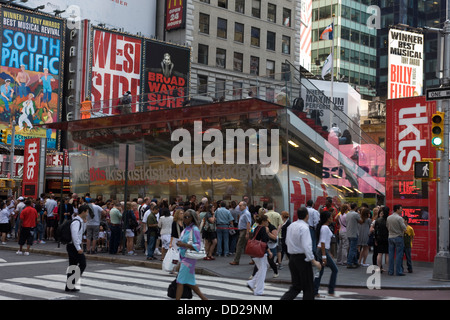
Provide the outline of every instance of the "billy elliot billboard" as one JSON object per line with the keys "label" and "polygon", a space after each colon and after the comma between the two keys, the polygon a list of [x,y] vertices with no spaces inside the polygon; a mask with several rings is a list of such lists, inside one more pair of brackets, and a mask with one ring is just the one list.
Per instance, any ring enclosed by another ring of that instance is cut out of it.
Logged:
{"label": "billy elliot billboard", "polygon": [[389,29],[389,36],[388,69],[388,99],[392,99],[419,96],[423,95],[423,73],[424,35],[395,29]]}
{"label": "billy elliot billboard", "polygon": [[190,49],[185,47],[117,32],[92,27],[91,38],[91,100],[93,104],[93,110],[92,117],[117,114],[121,114],[122,97],[128,93],[132,96],[131,113],[181,107],[188,93],[188,87],[190,76]]}
{"label": "billy elliot billboard", "polygon": [[436,182],[422,182],[414,180],[414,163],[425,158],[436,158],[436,149],[431,146],[431,118],[436,108],[436,102],[427,102],[424,96],[407,98],[387,100],[386,111],[386,204],[391,210],[396,203],[403,206],[402,215],[409,217],[409,224],[415,229],[415,235],[412,247],[412,259],[420,261],[433,261],[436,251],[436,210],[436,201],[437,189]]}
{"label": "billy elliot billboard", "polygon": [[[61,108],[61,89],[63,74],[63,60],[65,28],[65,20],[48,15],[22,10],[18,10],[5,6],[0,6],[1,23],[0,28],[1,39],[0,72],[0,129],[10,128],[15,122],[15,146],[24,147],[26,138],[47,138],[47,148],[54,149],[59,147],[57,131],[35,126],[59,121]],[[11,135],[7,139],[11,143]]]}

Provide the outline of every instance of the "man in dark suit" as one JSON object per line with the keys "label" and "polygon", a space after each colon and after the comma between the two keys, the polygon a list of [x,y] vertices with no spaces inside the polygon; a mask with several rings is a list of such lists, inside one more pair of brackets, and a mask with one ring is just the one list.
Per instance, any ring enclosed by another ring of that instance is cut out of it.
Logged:
{"label": "man in dark suit", "polygon": [[61,203],[58,209],[60,209],[58,211],[60,219],[60,223],[62,223],[67,219],[71,220],[74,212],[73,206],[70,202],[69,203],[70,199],[69,197],[65,197]]}

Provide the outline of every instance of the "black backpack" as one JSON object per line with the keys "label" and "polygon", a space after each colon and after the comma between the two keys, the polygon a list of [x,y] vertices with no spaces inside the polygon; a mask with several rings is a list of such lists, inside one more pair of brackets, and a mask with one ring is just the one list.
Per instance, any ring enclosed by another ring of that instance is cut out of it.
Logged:
{"label": "black backpack", "polygon": [[[56,233],[60,243],[64,244],[68,244],[72,242],[71,227],[72,222],[76,220],[66,220],[61,224],[58,227]],[[80,229],[81,227],[81,223],[82,222],[78,221],[80,224]]]}

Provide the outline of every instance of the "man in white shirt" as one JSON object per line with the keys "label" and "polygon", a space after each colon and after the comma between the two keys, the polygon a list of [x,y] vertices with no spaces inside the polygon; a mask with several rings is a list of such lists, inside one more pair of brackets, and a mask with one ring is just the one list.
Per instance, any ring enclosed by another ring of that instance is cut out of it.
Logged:
{"label": "man in white shirt", "polygon": [[281,300],[294,300],[300,292],[303,291],[303,300],[314,300],[313,268],[312,267],[313,265],[320,270],[322,265],[314,259],[312,243],[308,221],[309,217],[308,210],[304,207],[297,210],[298,220],[293,223],[291,223],[287,229],[286,241],[289,257],[289,267],[291,274],[292,284],[290,288],[281,298]]}
{"label": "man in white shirt", "polygon": [[312,200],[308,200],[307,203],[307,208],[309,216],[308,222],[310,229],[311,236],[313,245],[312,245],[314,253],[315,255],[315,249],[317,245],[316,234],[316,229],[320,220],[320,216],[319,212],[315,209],[313,208],[313,204],[314,204]]}
{"label": "man in white shirt", "polygon": [[82,274],[86,268],[86,259],[84,253],[83,254],[82,241],[83,235],[86,229],[86,219],[90,208],[86,205],[79,206],[79,213],[73,220],[70,227],[71,231],[72,239],[71,243],[67,244],[66,249],[68,253],[69,259],[69,267],[67,270],[67,278],[65,291],[79,291],[79,288],[74,287],[77,282],[78,284]]}

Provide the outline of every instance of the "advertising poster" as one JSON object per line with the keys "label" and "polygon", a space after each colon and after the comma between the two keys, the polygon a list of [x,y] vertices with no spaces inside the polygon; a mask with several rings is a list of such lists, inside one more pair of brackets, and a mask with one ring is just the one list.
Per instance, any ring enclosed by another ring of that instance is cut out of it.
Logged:
{"label": "advertising poster", "polygon": [[431,118],[436,109],[436,102],[427,102],[425,96],[408,98],[387,100],[386,105],[386,203],[392,213],[393,205],[399,204],[403,206],[402,215],[409,217],[409,222],[416,234],[412,247],[412,259],[419,261],[433,261],[436,251],[436,235],[437,229],[436,207],[437,183],[431,181],[427,182],[414,179],[414,163],[425,158],[436,158],[436,150],[431,145]]}
{"label": "advertising poster", "polygon": [[168,31],[177,29],[184,28],[185,24],[185,7],[184,0],[166,0],[166,20],[165,29]]}
{"label": "advertising poster", "polygon": [[424,38],[423,34],[416,33],[393,29],[389,29],[388,64],[388,99],[392,99],[419,96],[423,95],[423,72]]}
{"label": "advertising poster", "polygon": [[143,111],[149,111],[182,107],[186,97],[188,96],[188,89],[190,77],[190,49],[185,47],[170,45],[151,40],[145,40],[145,56],[143,80],[144,86],[144,107]]}
{"label": "advertising poster", "polygon": [[92,117],[117,114],[121,112],[119,107],[121,99],[128,90],[132,98],[131,108],[131,112],[139,112],[139,100],[141,81],[141,71],[142,39],[118,33],[93,28],[91,40],[92,55],[91,84],[91,97],[93,104],[93,109]]}
{"label": "advertising poster", "polygon": [[300,65],[304,67],[306,70],[311,71],[311,44],[312,22],[312,0],[308,0],[306,1],[301,1],[301,15],[300,38]]}
{"label": "advertising poster", "polygon": [[40,138],[33,138],[31,139],[26,139],[25,143],[24,160],[23,180],[22,187],[22,196],[36,198],[38,197],[39,167],[40,153]]}
{"label": "advertising poster", "polygon": [[[61,91],[63,71],[63,62],[65,21],[58,18],[26,11],[22,11],[0,6],[1,23],[0,28],[1,35],[0,76],[0,129],[11,128],[11,124],[15,121],[15,145],[24,147],[26,138],[47,138],[47,147],[55,150],[58,146],[57,131],[35,126],[58,121],[60,117],[61,105]],[[11,136],[7,139],[11,143]]]}

